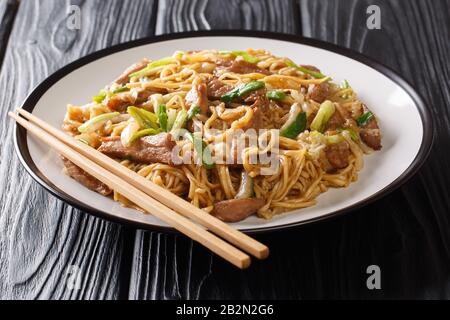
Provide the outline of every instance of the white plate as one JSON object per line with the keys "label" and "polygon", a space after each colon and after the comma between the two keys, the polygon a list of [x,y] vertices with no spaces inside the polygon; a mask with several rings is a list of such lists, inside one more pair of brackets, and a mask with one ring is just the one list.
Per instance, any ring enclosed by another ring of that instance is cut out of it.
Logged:
{"label": "white plate", "polygon": [[[67,103],[84,104],[103,87],[118,75],[128,66],[144,57],[156,59],[170,55],[177,50],[217,49],[222,50],[241,50],[249,48],[264,48],[279,56],[286,56],[299,63],[317,66],[337,82],[347,79],[360,97],[379,118],[383,139],[383,150],[364,158],[365,166],[359,175],[358,181],[343,189],[331,189],[318,197],[318,205],[278,216],[269,221],[253,217],[235,224],[236,228],[250,232],[259,232],[299,225],[332,216],[361,206],[391,191],[407,180],[420,166],[426,158],[431,147],[433,136],[432,120],[422,100],[412,87],[392,71],[385,67],[351,51],[318,41],[292,36],[258,32],[196,32],[157,37],[127,43],[98,52],[74,62],[55,73],[37,87],[24,103],[23,107],[56,127],[61,127]],[[147,229],[173,230],[156,218],[131,209],[124,208],[112,200],[87,189],[62,173],[63,166],[58,154],[26,133],[23,129],[17,128],[16,145],[19,156],[30,174],[41,184],[58,197],[83,210],[106,218],[134,224]]]}

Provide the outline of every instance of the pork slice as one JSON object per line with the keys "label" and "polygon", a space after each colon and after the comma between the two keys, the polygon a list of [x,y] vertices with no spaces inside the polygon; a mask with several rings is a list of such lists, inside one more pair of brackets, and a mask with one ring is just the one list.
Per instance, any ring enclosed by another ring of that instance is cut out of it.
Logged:
{"label": "pork slice", "polygon": [[91,175],[87,173],[68,159],[62,158],[65,168],[65,173],[72,178],[86,187],[91,190],[99,193],[105,196],[109,195],[114,191],[103,183]]}
{"label": "pork slice", "polygon": [[123,72],[114,82],[118,84],[123,85],[129,82],[130,80],[130,75],[145,68],[149,64],[149,60],[147,59],[142,59],[141,61],[132,65]]}
{"label": "pork slice", "polygon": [[207,85],[207,95],[210,99],[215,100],[219,100],[222,96],[231,91],[234,89],[234,86],[225,84],[219,80],[215,78],[211,80],[210,80]]}
{"label": "pork slice", "polygon": [[310,84],[308,88],[307,99],[310,99],[320,103],[324,102],[328,97],[330,93],[330,87],[328,82],[324,82],[320,84]]}
{"label": "pork slice", "polygon": [[208,89],[206,84],[203,79],[202,80],[200,77],[196,78],[191,89],[186,96],[186,101],[188,105],[193,106],[199,106],[202,114],[207,114],[209,110],[208,103]]}
{"label": "pork slice", "polygon": [[267,111],[270,105],[270,102],[266,95],[267,93],[267,88],[263,88],[258,90],[251,93],[245,97],[243,98],[245,103],[253,103],[252,107],[255,108],[260,108],[263,112]]}
{"label": "pork slice", "polygon": [[232,66],[234,60],[230,58],[218,57],[220,58],[216,58],[214,62],[218,68],[222,68],[231,67],[231,64]]}
{"label": "pork slice", "polygon": [[212,212],[212,215],[220,219],[225,222],[238,222],[243,220],[255,213],[265,205],[265,201],[262,199],[250,198],[252,199],[235,199],[223,201],[216,203]]}
{"label": "pork slice", "polygon": [[171,135],[167,133],[162,133],[157,135],[144,137],[136,141],[132,146],[128,147],[123,146],[120,140],[103,142],[98,151],[99,151],[113,158],[124,159],[130,159],[130,160],[142,163],[163,163],[173,165],[172,156],[172,151],[176,144]]}
{"label": "pork slice", "polygon": [[330,165],[335,169],[341,169],[346,168],[349,164],[350,149],[350,145],[345,141],[335,144],[328,145],[325,152],[326,153],[326,157]]}
{"label": "pork slice", "polygon": [[256,73],[260,73],[266,75],[270,75],[271,73],[270,71],[263,69],[258,68],[256,64],[248,62],[244,60],[234,60],[230,66],[220,67],[219,67],[215,70],[219,72],[231,72],[241,74]]}
{"label": "pork slice", "polygon": [[[378,122],[375,116],[373,116],[370,120],[365,126],[360,129],[360,136],[362,141],[368,146],[374,150],[381,150],[382,148],[381,139],[381,135],[379,127]],[[363,109],[364,113],[371,111],[366,107],[368,106],[363,105]]]}
{"label": "pork slice", "polygon": [[263,117],[262,113],[261,108],[257,107],[254,107],[253,110],[253,116],[251,120],[249,121],[247,125],[242,128],[243,131],[250,130],[248,129],[253,129],[258,130],[262,128],[263,124]]}
{"label": "pork slice", "polygon": [[345,122],[344,118],[343,118],[338,110],[336,110],[331,117],[327,123],[325,131],[335,131],[339,128],[341,128],[344,126]]}

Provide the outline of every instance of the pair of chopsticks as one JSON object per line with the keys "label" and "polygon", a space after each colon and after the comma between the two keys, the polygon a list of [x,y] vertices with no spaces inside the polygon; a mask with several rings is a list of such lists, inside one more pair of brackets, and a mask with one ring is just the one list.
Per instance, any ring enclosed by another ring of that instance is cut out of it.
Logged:
{"label": "pair of chopsticks", "polygon": [[54,149],[63,156],[85,171],[122,195],[146,211],[165,222],[180,232],[203,245],[232,264],[242,269],[247,268],[251,261],[249,256],[244,251],[260,259],[265,259],[269,254],[269,249],[264,245],[175,195],[169,191],[155,184],[103,154],[83,143],[76,140],[23,109],[17,109],[18,113],[9,112],[9,116],[35,136]]}

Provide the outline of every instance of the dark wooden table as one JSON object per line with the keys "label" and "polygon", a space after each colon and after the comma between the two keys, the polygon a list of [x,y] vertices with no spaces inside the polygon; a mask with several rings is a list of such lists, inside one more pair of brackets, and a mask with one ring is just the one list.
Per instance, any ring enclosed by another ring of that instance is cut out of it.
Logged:
{"label": "dark wooden table", "polygon": [[[0,124],[0,299],[232,299],[413,298],[450,298],[450,200],[448,186],[450,179],[450,1],[312,0],[233,0],[229,1],[135,0],[0,0],[0,100],[3,115]],[[18,106],[35,85],[64,65],[91,52],[125,41],[159,34],[203,29],[254,29],[296,34],[328,41],[359,51],[395,69],[414,85],[425,98],[436,120],[436,139],[430,158],[417,175],[397,191],[365,208],[339,218],[284,233],[268,234],[259,238],[273,249],[269,260],[255,263],[249,270],[239,271],[186,238],[179,236],[136,230],[96,218],[75,209],[56,199],[35,183],[22,167],[13,149],[13,124],[6,117],[6,112]],[[368,6],[374,4],[381,8],[381,30],[369,30],[366,25]],[[381,290],[368,290],[366,268],[374,264],[381,268]],[[67,29],[68,2],[81,8],[81,30]],[[71,287],[76,270],[80,276],[79,286]]]}

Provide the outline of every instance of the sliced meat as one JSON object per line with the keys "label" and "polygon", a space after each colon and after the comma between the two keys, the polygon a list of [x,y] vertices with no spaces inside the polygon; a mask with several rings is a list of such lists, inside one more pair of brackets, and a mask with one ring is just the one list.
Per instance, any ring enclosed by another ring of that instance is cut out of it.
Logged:
{"label": "sliced meat", "polygon": [[349,142],[344,141],[339,143],[335,144],[328,145],[325,152],[326,153],[326,157],[330,165],[335,169],[341,169],[345,168],[349,165],[350,147],[348,143]]}
{"label": "sliced meat", "polygon": [[382,149],[381,138],[380,130],[378,129],[364,129],[360,130],[360,136],[362,141],[368,146],[374,150],[378,150],[377,151]]}
{"label": "sliced meat", "polygon": [[114,82],[118,84],[123,85],[129,82],[130,80],[130,75],[145,68],[149,64],[149,60],[148,59],[144,59],[139,62],[135,64],[134,64],[125,70]]}
{"label": "sliced meat", "polygon": [[257,199],[254,198],[250,199],[237,199],[222,201],[215,204],[212,213],[212,215],[226,222],[238,222],[243,220],[255,213],[265,205],[265,201],[262,199]]}
{"label": "sliced meat", "polygon": [[[254,102],[252,106],[254,113],[254,114],[251,121],[250,122],[247,126],[243,128],[244,131],[249,129],[252,128],[256,130],[262,129],[263,125],[263,113],[267,111],[269,108],[270,102],[267,98],[265,93],[266,91],[267,90],[263,89],[264,94],[256,95],[254,98]],[[252,102],[253,98],[249,97],[244,101],[248,102]]]}
{"label": "sliced meat", "polygon": [[231,64],[232,66],[234,60],[230,58],[226,58],[222,57],[215,59],[215,61],[214,61],[218,68],[224,68],[231,67]]}
{"label": "sliced meat", "polygon": [[120,140],[103,142],[98,151],[99,151],[113,158],[124,159],[128,159],[142,163],[158,163],[173,164],[172,157],[172,151],[176,144],[171,135],[166,133],[162,133],[157,135],[144,137],[137,141],[131,147],[124,147]]}
{"label": "sliced meat", "polygon": [[225,94],[233,90],[235,86],[225,84],[219,80],[215,78],[211,80],[210,80],[207,85],[207,95],[210,99],[214,100],[218,100]]}
{"label": "sliced meat", "polygon": [[72,162],[64,158],[62,158],[65,168],[65,173],[72,178],[86,187],[91,190],[99,193],[105,196],[109,195],[114,191],[106,185],[77,166]]}
{"label": "sliced meat", "polygon": [[231,65],[227,66],[219,66],[216,70],[217,73],[230,72],[241,74],[255,73],[259,73],[267,75],[271,74],[272,73],[267,70],[258,68],[257,65],[243,60],[239,60],[237,59],[233,61]]}
{"label": "sliced meat", "polygon": [[248,129],[253,129],[258,130],[262,128],[263,124],[262,112],[260,107],[254,107],[253,111],[254,111],[253,117],[252,118],[246,126],[242,128],[243,131],[250,130]]}
{"label": "sliced meat", "polygon": [[[377,120],[374,116],[364,127],[360,129],[360,136],[362,141],[368,146],[374,150],[381,150],[382,148],[381,139],[381,135],[379,127]],[[363,105],[364,113],[371,111],[366,107],[368,106]]]}
{"label": "sliced meat", "polygon": [[309,85],[308,89],[307,98],[315,101],[319,103],[321,103],[325,101],[329,95],[330,91],[330,87],[327,81],[322,83],[318,85],[314,84]]}
{"label": "sliced meat", "polygon": [[[259,107],[263,112],[267,110],[270,104],[270,102],[266,95],[267,89],[264,88],[259,90],[252,92],[248,95],[244,97],[236,100],[238,101],[243,102],[249,104],[253,104],[253,107]],[[218,100],[225,94],[235,89],[235,87],[231,85],[223,84],[220,80],[216,79],[212,79],[208,84],[207,94],[210,99],[214,100]]]}
{"label": "sliced meat", "polygon": [[317,114],[317,111],[313,112],[311,112],[307,117],[307,128],[310,128],[312,123],[314,120]]}
{"label": "sliced meat", "polygon": [[338,110],[337,109],[329,120],[326,127],[325,131],[335,131],[339,128],[343,128],[345,123],[345,121]]}
{"label": "sliced meat", "polygon": [[267,94],[267,90],[268,89],[265,88],[255,91],[244,97],[243,98],[245,103],[253,103],[253,107],[259,107],[264,111],[265,111],[269,108],[270,102],[266,94]]}
{"label": "sliced meat", "polygon": [[202,78],[198,77],[194,80],[194,82],[192,88],[188,93],[186,96],[186,102],[191,106],[199,106],[201,111],[201,113],[206,115],[209,111],[208,102],[208,88],[206,84]]}

